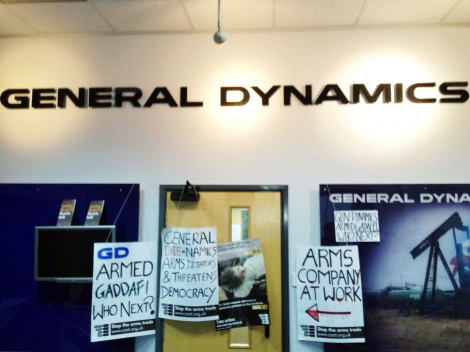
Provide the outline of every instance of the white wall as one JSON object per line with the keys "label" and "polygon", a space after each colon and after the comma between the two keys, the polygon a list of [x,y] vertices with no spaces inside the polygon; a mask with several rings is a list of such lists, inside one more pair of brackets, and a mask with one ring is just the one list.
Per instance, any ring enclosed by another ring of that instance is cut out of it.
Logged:
{"label": "white wall", "polygon": [[[142,191],[141,238],[147,240],[156,239],[158,230],[158,187],[162,184],[182,184],[188,179],[194,184],[284,184],[289,186],[290,270],[294,271],[295,243],[319,244],[318,207],[318,184],[326,183],[468,183],[469,157],[470,104],[376,104],[340,105],[332,101],[318,106],[283,106],[281,93],[274,96],[269,107],[262,107],[259,99],[253,93],[250,105],[232,108],[219,106],[219,87],[232,85],[258,86],[266,91],[273,84],[302,86],[312,84],[316,93],[326,84],[339,83],[347,94],[352,83],[402,83],[460,81],[470,81],[470,29],[442,29],[296,32],[288,33],[231,34],[227,43],[222,46],[214,45],[210,34],[153,36],[91,37],[84,36],[0,39],[0,89],[61,87],[138,86],[148,94],[157,86],[166,86],[177,97],[180,86],[188,86],[191,100],[204,100],[204,108],[172,108],[157,106],[147,109],[124,108],[120,109],[47,109],[9,110],[0,106],[0,182],[78,182],[91,183],[140,182]],[[321,344],[301,343],[296,340],[295,303],[291,298],[291,352],[321,350]],[[151,336],[139,340],[137,349],[142,352],[154,351],[155,341]]]}

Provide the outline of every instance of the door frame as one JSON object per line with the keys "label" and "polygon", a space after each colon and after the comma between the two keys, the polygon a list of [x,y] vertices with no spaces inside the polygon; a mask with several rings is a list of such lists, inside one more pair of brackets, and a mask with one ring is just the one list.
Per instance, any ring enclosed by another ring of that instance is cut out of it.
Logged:
{"label": "door frame", "polygon": [[[289,288],[288,225],[288,185],[194,185],[198,192],[279,192],[281,197],[281,274],[282,308],[281,306],[282,318],[282,352],[290,352],[289,319]],[[160,185],[159,200],[159,222],[158,245],[158,256],[157,273],[161,272],[161,260],[162,248],[160,239],[160,235],[166,224],[166,210],[167,212],[166,202],[168,193],[175,192],[182,192],[186,185]],[[163,351],[163,319],[157,317],[156,328],[156,352]],[[157,312],[159,305],[160,282],[157,279]]]}

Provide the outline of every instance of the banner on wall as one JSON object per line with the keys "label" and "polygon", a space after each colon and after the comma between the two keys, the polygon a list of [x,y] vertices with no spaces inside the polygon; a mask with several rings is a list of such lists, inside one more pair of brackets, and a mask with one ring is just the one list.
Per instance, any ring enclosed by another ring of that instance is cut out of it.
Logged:
{"label": "banner on wall", "polygon": [[205,321],[218,319],[218,282],[217,259],[217,229],[212,227],[204,228],[164,228],[161,235],[162,247],[160,278],[159,318],[186,321]]}
{"label": "banner on wall", "polygon": [[220,319],[216,321],[216,330],[222,330],[245,326],[262,325],[269,325],[270,321],[266,277],[266,273],[260,239],[253,239],[224,243],[218,245],[219,281],[219,311]]}
{"label": "banner on wall", "polygon": [[362,287],[358,248],[353,246],[317,246],[311,247],[301,246],[297,247],[297,304],[298,340],[343,343],[365,342],[364,327]]}
{"label": "banner on wall", "polygon": [[126,243],[95,243],[94,250],[91,321],[91,341],[95,342],[155,334],[156,324],[156,259],[157,247],[155,242],[128,242]]}
{"label": "banner on wall", "polygon": [[[444,184],[425,185],[414,184],[410,185],[320,185],[322,244],[339,248],[352,241],[359,249],[364,301],[366,340],[364,349],[376,351],[387,350],[391,345],[396,352],[415,350],[466,351],[470,343],[470,336],[466,333],[470,328],[470,185]],[[342,349],[336,345],[325,344],[325,351],[344,351],[349,350],[345,345]]]}

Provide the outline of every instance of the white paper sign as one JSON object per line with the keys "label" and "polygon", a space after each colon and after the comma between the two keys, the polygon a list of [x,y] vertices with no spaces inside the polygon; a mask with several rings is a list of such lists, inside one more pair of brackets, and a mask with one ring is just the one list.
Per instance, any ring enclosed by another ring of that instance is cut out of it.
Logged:
{"label": "white paper sign", "polygon": [[96,243],[94,247],[93,293],[91,315],[91,341],[93,342],[155,334],[156,324],[156,292],[157,288],[156,275],[156,263],[157,247],[155,242],[129,242],[127,243]]}
{"label": "white paper sign", "polygon": [[313,247],[299,246],[297,250],[297,292],[298,340],[341,343],[365,342],[364,333],[363,302],[360,265],[359,266],[358,246],[337,246],[325,247],[317,246]]}
{"label": "white paper sign", "polygon": [[215,320],[219,319],[218,310],[218,273],[217,250],[217,229],[212,227],[204,228],[165,228],[162,232],[162,248],[160,280],[159,318],[188,321],[200,321]]}
{"label": "white paper sign", "polygon": [[377,210],[357,210],[353,211],[334,211],[336,242],[346,243],[349,242],[380,242],[379,216]]}

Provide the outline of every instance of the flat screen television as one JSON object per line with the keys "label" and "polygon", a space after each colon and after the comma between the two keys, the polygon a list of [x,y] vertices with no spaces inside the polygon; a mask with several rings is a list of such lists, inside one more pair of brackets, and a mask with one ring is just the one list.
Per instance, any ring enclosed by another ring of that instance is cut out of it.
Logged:
{"label": "flat screen television", "polygon": [[67,282],[73,283],[82,282],[92,282],[93,272],[93,265],[94,243],[116,242],[116,231],[115,226],[37,226],[35,229],[35,263],[34,268],[36,281],[44,281]]}

